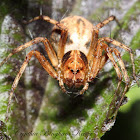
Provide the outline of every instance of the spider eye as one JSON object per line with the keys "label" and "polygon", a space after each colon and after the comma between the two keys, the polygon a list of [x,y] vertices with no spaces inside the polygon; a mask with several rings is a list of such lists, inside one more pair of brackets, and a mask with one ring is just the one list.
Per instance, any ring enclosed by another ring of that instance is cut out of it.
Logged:
{"label": "spider eye", "polygon": [[71,72],[74,73],[73,69],[71,69]]}
{"label": "spider eye", "polygon": [[79,70],[78,68],[76,72],[77,72],[78,74]]}
{"label": "spider eye", "polygon": [[78,68],[74,73],[74,70],[72,68],[71,71],[74,75],[75,72],[75,74],[79,73],[80,70]]}

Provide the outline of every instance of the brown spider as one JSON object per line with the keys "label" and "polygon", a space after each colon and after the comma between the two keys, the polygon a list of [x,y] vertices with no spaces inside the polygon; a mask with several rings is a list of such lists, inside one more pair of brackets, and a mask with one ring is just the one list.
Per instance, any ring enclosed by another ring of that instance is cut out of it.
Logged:
{"label": "brown spider", "polygon": [[[30,46],[38,43],[43,42],[47,53],[51,63],[51,65],[42,54],[36,50],[30,51],[27,55],[23,64],[13,83],[10,94],[7,112],[8,115],[8,112],[13,93],[18,84],[19,80],[22,75],[32,56],[35,56],[39,61],[42,66],[48,73],[52,77],[58,80],[61,88],[63,92],[68,92],[65,87],[67,87],[71,90],[79,89],[82,87],[80,94],[82,94],[88,89],[89,83],[96,77],[99,72],[103,67],[108,59],[111,61],[116,71],[119,80],[117,88],[115,94],[118,90],[121,82],[124,75],[125,83],[126,83],[125,88],[122,94],[118,105],[116,109],[116,113],[120,106],[129,85],[129,78],[123,62],[119,51],[116,48],[110,47],[103,42],[107,42],[124,49],[130,53],[133,69],[133,75],[136,81],[134,61],[133,54],[131,49],[125,45],[115,40],[108,37],[98,38],[98,33],[100,28],[107,24],[111,21],[116,20],[115,16],[111,16],[102,22],[94,26],[88,21],[82,17],[78,16],[73,16],[67,17],[63,19],[59,22],[50,18],[47,16],[39,16],[29,21],[29,23],[33,21],[41,19],[51,23],[55,25],[52,34],[51,38],[52,42],[51,44],[48,39],[44,37],[38,37],[12,50],[12,52],[1,62],[0,66],[6,62],[13,54],[17,53]],[[112,52],[114,53],[119,62],[120,68],[118,66],[113,57]],[[55,51],[53,47],[57,48]],[[121,67],[121,72],[120,70]]]}

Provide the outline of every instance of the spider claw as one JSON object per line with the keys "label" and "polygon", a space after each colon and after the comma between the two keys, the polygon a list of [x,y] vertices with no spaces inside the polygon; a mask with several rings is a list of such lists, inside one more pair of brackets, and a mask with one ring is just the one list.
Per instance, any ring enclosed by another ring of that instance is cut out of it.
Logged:
{"label": "spider claw", "polygon": [[75,98],[80,95],[82,95],[78,92],[74,92],[66,91],[65,93],[69,96],[74,96],[74,98]]}
{"label": "spider claw", "polygon": [[72,92],[66,91],[65,93],[66,93],[69,97]]}
{"label": "spider claw", "polygon": [[76,98],[78,96],[82,95],[78,93],[73,97]]}
{"label": "spider claw", "polygon": [[74,96],[75,94],[74,98],[76,98],[78,96],[83,95],[79,93],[81,92],[73,92]]}

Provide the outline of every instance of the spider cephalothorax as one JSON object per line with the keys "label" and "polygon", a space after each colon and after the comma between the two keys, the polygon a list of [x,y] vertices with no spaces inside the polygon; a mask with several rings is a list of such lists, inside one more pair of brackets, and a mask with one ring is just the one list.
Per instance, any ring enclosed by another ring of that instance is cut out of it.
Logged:
{"label": "spider cephalothorax", "polygon": [[[117,74],[119,80],[117,88],[115,92],[114,100],[119,88],[123,76],[126,84],[118,104],[116,108],[116,114],[118,110],[124,97],[129,85],[129,77],[125,68],[125,66],[121,58],[120,52],[114,47],[110,47],[104,42],[110,43],[123,49],[124,49],[130,53],[133,69],[133,75],[136,81],[134,61],[132,50],[127,46],[115,40],[108,37],[98,38],[98,33],[100,28],[109,23],[110,21],[115,20],[117,21],[115,17],[111,16],[102,22],[96,25],[97,26],[92,25],[89,21],[79,16],[73,16],[67,17],[63,19],[59,22],[50,18],[46,16],[39,16],[29,21],[30,22],[40,19],[44,20],[51,23],[55,25],[51,37],[51,41],[44,37],[38,37],[14,49],[0,64],[0,66],[6,62],[12,55],[21,51],[34,44],[41,42],[44,44],[47,53],[50,60],[51,64],[47,61],[45,57],[38,51],[34,50],[28,53],[22,66],[14,81],[11,89],[7,111],[8,112],[12,96],[14,91],[17,86],[18,82],[32,56],[35,56],[39,61],[42,66],[48,73],[52,77],[58,80],[61,88],[63,92],[67,92],[67,91],[64,85],[69,86],[69,90],[78,89],[82,87],[80,90],[80,94],[83,94],[88,88],[88,83],[92,81],[103,67],[109,58],[112,63],[114,67]],[[118,65],[116,62],[112,54],[113,52],[118,61]]]}
{"label": "spider cephalothorax", "polygon": [[77,89],[85,84],[86,77],[88,70],[88,62],[86,56],[81,52],[77,50],[73,50],[68,52],[63,56],[62,61],[61,69],[63,70],[63,79],[65,80],[63,80],[66,85],[71,89],[72,88]]}

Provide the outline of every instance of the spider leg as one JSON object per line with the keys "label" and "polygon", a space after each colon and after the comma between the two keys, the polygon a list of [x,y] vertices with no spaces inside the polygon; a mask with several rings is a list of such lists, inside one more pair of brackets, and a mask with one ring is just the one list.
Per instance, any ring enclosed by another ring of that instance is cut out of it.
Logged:
{"label": "spider leg", "polygon": [[101,28],[110,22],[114,20],[118,23],[119,27],[120,25],[118,21],[115,16],[113,16],[113,15],[109,17],[102,22],[97,24],[96,26],[93,26],[92,38],[91,43],[87,57],[89,61],[89,66],[91,61],[91,64],[93,62],[93,58],[92,55],[94,52],[94,50],[95,52],[97,48],[98,36],[99,29]]}
{"label": "spider leg", "polygon": [[[109,118],[111,109],[112,109],[112,105],[113,105],[117,96],[117,93],[119,89],[122,79],[122,72],[121,74],[120,69],[114,59],[112,53],[112,49],[107,46],[109,45],[105,45],[103,46],[108,56],[108,57],[112,63],[116,71],[118,78],[119,82],[118,83],[116,91],[115,89],[115,94],[111,103],[109,107],[109,110],[107,114],[107,120]],[[124,62],[120,61],[120,60],[119,58],[119,62],[121,66],[121,68],[125,70],[125,66],[124,68],[122,63]],[[127,89],[127,85],[126,83],[126,87],[123,93],[124,94],[125,94]],[[117,57],[118,59],[118,56]]]}
{"label": "spider leg", "polygon": [[57,77],[57,73],[46,59],[42,54],[41,56],[41,53],[37,51],[30,51],[27,55],[25,60],[20,69],[19,72],[16,77],[12,85],[12,87],[10,93],[8,104],[6,115],[5,121],[6,120],[7,122],[8,118],[8,114],[12,98],[14,91],[17,86],[20,79],[22,75],[25,70],[26,66],[27,68],[28,63],[33,55],[38,59],[40,63],[43,67],[48,73],[50,75],[54,78],[57,79],[58,75]]}
{"label": "spider leg", "polygon": [[125,88],[121,96],[121,98],[118,105],[117,106],[114,114],[114,118],[113,119],[115,120],[117,115],[117,111],[118,113],[119,107],[120,107],[125,95],[125,93],[126,93],[130,82],[129,77],[125,68],[125,66],[123,62],[119,51],[115,48],[113,48],[113,51],[117,58],[123,74],[124,75],[125,83],[126,83]]}
{"label": "spider leg", "polygon": [[99,71],[100,65],[101,60],[102,52],[103,51],[100,45],[97,46],[97,50],[93,55],[93,64],[92,65],[90,74],[89,79],[92,80],[95,78]]}
{"label": "spider leg", "polygon": [[64,29],[62,29],[61,34],[60,40],[59,41],[58,52],[57,53],[58,59],[61,63],[61,61],[64,55],[64,50],[67,39],[68,33],[66,28]]}
{"label": "spider leg", "polygon": [[105,51],[105,53],[101,58],[100,67],[98,68],[100,68],[99,72],[101,70],[107,61],[108,59],[107,53]]}
{"label": "spider leg", "polygon": [[57,54],[58,58],[58,67],[57,71],[58,75],[59,84],[61,88],[64,93],[67,92],[64,86],[63,78],[63,74],[61,68],[61,61],[63,57],[64,53],[65,43],[66,45],[67,35],[68,35],[67,30],[62,30],[61,35],[59,42],[58,50]]}
{"label": "spider leg", "polygon": [[[104,43],[99,42],[98,44],[99,44],[97,48],[98,48],[94,55],[93,54],[94,60],[93,58],[93,63],[89,77],[88,83],[89,82],[90,82],[95,78],[98,73],[103,67],[107,61],[108,59],[109,58],[112,62],[114,66],[120,82],[122,79],[122,75],[117,64],[116,63],[111,53],[112,53],[112,50]],[[103,55],[102,56],[103,49],[107,52]],[[118,88],[117,89],[120,87],[118,85]],[[119,85],[121,83],[117,84]],[[115,91],[117,92],[117,90]],[[108,50],[109,49],[111,50]]]}
{"label": "spider leg", "polygon": [[122,72],[124,76],[125,82],[128,86],[130,82],[129,77],[125,68],[125,66],[122,60],[120,52],[115,48],[112,48],[114,53],[116,56],[118,60],[118,62],[121,68]]}
{"label": "spider leg", "polygon": [[117,63],[116,63],[114,58],[113,57],[111,48],[107,47],[109,46],[107,45],[102,46],[104,47],[106,52],[114,67],[116,71],[117,75],[119,79],[119,81],[122,81],[122,75],[118,66]]}
{"label": "spider leg", "polygon": [[57,67],[58,65],[58,60],[54,50],[53,49],[53,48],[50,43],[48,39],[43,37],[38,37],[28,42],[23,45],[20,46],[12,50],[12,52],[0,63],[0,67],[1,66],[13,55],[23,50],[24,49],[25,49],[31,46],[32,45],[36,44],[40,42],[43,42],[45,46],[45,49],[51,62],[54,67]]}
{"label": "spider leg", "polygon": [[103,49],[101,45],[99,43],[97,46],[97,50],[93,52],[91,53],[93,53],[92,56],[91,60],[92,60],[91,64],[93,65],[89,65],[89,72],[87,78],[87,80],[83,88],[80,92],[80,94],[82,94],[88,89],[89,83],[87,82],[90,82],[95,78],[102,66],[105,62],[103,61],[106,61],[106,57],[101,55],[103,54],[102,53]]}
{"label": "spider leg", "polygon": [[63,80],[60,76],[58,72],[59,84],[61,88],[64,93],[67,93],[66,89],[65,89]]}
{"label": "spider leg", "polygon": [[60,28],[61,32],[61,36],[59,41],[58,52],[57,50],[58,65],[57,71],[58,75],[59,84],[61,88],[64,93],[67,92],[64,86],[63,77],[63,75],[61,67],[61,62],[64,55],[64,51],[66,42],[67,41],[68,31],[66,27],[62,24],[60,24],[60,23],[56,25]]}
{"label": "spider leg", "polygon": [[57,25],[55,24],[59,24],[59,22],[55,20],[50,18],[51,17],[41,15],[36,17],[35,17],[27,22],[30,23],[37,20],[43,20],[51,23],[52,24]]}
{"label": "spider leg", "polygon": [[[89,83],[87,82],[90,82],[94,79],[97,74],[99,70],[100,60],[101,53],[101,49],[99,45],[97,47],[97,54],[99,54],[99,56],[95,55],[93,56],[92,54],[92,59],[89,61],[91,61],[89,67],[89,71],[86,82],[83,88],[80,92],[80,94],[82,94],[88,89]],[[94,56],[95,59],[93,59]],[[96,68],[94,68],[95,65]]]}
{"label": "spider leg", "polygon": [[92,38],[91,43],[87,57],[89,64],[90,68],[93,62],[93,57],[94,59],[93,55],[94,53],[97,49],[98,35],[98,30],[94,29],[93,28],[92,34]]}
{"label": "spider leg", "polygon": [[[59,22],[55,20],[50,18],[51,17],[41,15],[39,16],[38,16],[28,21],[30,22],[27,23],[30,23],[37,20],[43,20],[47,22],[51,22],[49,23],[56,25],[60,30],[65,31],[63,30],[67,31],[67,30],[66,26],[65,26]],[[62,32],[61,36],[63,34]]]}
{"label": "spider leg", "polygon": [[95,52],[94,51],[92,56],[93,58],[92,57],[93,61],[90,69],[90,72],[88,76],[88,82],[94,81],[92,80],[95,78],[99,71],[103,66],[107,60],[107,56],[106,58],[104,54],[102,57],[102,53],[104,48],[103,47],[103,42],[102,44],[99,42],[98,41],[97,50]]}
{"label": "spider leg", "polygon": [[125,45],[115,40],[108,37],[103,37],[105,38],[101,38],[100,41],[105,41],[119,47],[124,49],[129,52],[131,59],[132,66],[133,70],[133,76],[135,80],[136,81],[138,86],[139,86],[139,83],[136,77],[135,71],[134,58],[133,54],[132,49]]}
{"label": "spider leg", "polygon": [[88,89],[89,85],[89,84],[90,83],[86,82],[82,90],[80,91],[80,95],[81,95]]}
{"label": "spider leg", "polygon": [[[103,49],[101,44],[98,44],[96,52],[95,50],[91,53],[94,53],[90,56],[92,56],[91,61],[93,62],[89,63],[92,65],[89,65],[89,71],[90,71],[87,77],[87,81],[84,86],[82,90],[81,89],[80,94],[82,94],[88,89],[89,83],[87,82],[90,82],[95,78],[98,73],[102,68],[108,59],[108,57],[106,53],[102,56],[102,53]],[[104,44],[103,42],[102,44]]]}
{"label": "spider leg", "polygon": [[51,17],[41,15],[39,16],[38,16],[30,20],[29,23],[34,22],[32,21],[40,20],[38,19],[43,20],[49,22],[57,26],[59,30],[60,28],[61,32],[61,36],[59,41],[58,52],[57,50],[58,64],[58,69],[57,67],[58,76],[59,84],[61,88],[63,91],[64,92],[66,92],[63,81],[63,77],[62,79],[63,76],[61,70],[61,62],[62,58],[64,55],[64,50],[67,38],[68,32],[67,33],[67,28],[62,24],[59,22],[55,20],[50,18]]}
{"label": "spider leg", "polygon": [[98,30],[110,22],[114,20],[116,21],[119,26],[120,26],[120,24],[118,20],[117,21],[116,17],[112,15],[112,16],[109,17],[102,22],[98,23],[96,26],[96,27]]}
{"label": "spider leg", "polygon": [[[94,26],[93,25],[92,37],[91,42],[87,56],[88,63],[89,71],[87,78],[87,80],[83,88],[80,92],[80,94],[82,94],[88,89],[89,83],[87,82],[91,82],[94,78],[93,79],[94,76],[90,73],[93,73],[90,71],[94,71],[90,69],[95,69],[93,67],[94,63],[95,63],[93,54],[99,51],[100,54],[101,52],[100,48],[101,50],[101,48],[98,47],[98,34],[99,30]],[[99,60],[101,59],[97,59],[97,60],[99,63],[98,64],[100,65],[100,61]],[[98,73],[99,69],[98,68],[96,69],[97,71],[95,72]],[[96,76],[98,74],[94,75]]]}

